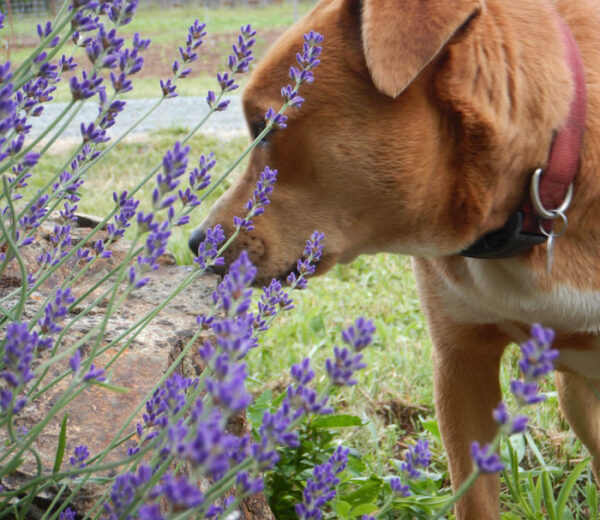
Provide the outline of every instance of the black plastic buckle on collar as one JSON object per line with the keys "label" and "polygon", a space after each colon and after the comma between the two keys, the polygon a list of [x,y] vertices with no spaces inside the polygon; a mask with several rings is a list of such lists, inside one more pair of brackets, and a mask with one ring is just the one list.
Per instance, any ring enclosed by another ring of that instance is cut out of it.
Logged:
{"label": "black plastic buckle on collar", "polygon": [[547,235],[539,234],[522,233],[523,215],[521,211],[516,211],[503,227],[488,233],[479,239],[470,246],[459,253],[461,256],[486,259],[491,259],[508,258],[516,256],[547,240]]}

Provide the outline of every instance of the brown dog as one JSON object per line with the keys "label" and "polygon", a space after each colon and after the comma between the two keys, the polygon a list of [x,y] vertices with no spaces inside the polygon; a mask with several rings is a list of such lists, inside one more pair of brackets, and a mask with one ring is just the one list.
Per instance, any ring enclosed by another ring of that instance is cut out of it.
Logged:
{"label": "brown dog", "polygon": [[[271,204],[253,232],[239,236],[228,253],[229,261],[245,248],[259,269],[261,283],[287,274],[314,228],[326,234],[326,245],[319,272],[364,253],[384,251],[415,256],[414,264],[421,299],[435,349],[435,389],[437,413],[449,459],[453,485],[457,487],[473,467],[468,448],[472,440],[490,441],[496,430],[491,411],[500,402],[499,365],[506,344],[525,339],[530,323],[539,322],[558,331],[555,346],[561,350],[557,380],[561,406],[571,426],[592,454],[597,478],[600,458],[600,403],[593,393],[592,382],[600,377],[600,278],[596,266],[600,259],[600,226],[594,223],[600,214],[600,31],[600,1],[586,0],[324,0],[280,39],[255,70],[244,94],[244,110],[252,132],[259,132],[267,108],[281,106],[280,88],[290,82],[286,74],[307,31],[316,30],[325,36],[324,49],[314,84],[300,92],[307,100],[301,110],[289,112],[289,128],[274,133],[253,152],[246,172],[218,203],[191,242],[196,247],[203,230],[220,222],[231,233],[233,215],[241,214],[264,164],[280,171]],[[555,136],[566,126],[576,93],[576,81],[561,24],[569,26],[583,59],[587,92],[585,131],[581,153],[575,152],[575,180],[566,233],[555,240],[552,252],[544,236],[521,249],[507,252],[508,258],[471,258],[461,255],[492,231],[505,227],[529,196],[532,171],[546,167]],[[481,477],[457,507],[458,519],[499,519],[499,477]],[[547,273],[547,255],[553,255],[552,269]]]}

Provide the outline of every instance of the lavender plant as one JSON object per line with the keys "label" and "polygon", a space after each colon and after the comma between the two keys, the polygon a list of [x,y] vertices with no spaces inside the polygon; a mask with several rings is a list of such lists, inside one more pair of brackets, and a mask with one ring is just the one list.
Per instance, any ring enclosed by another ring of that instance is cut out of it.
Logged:
{"label": "lavender plant", "polygon": [[[40,43],[31,56],[14,69],[9,62],[0,69],[0,168],[4,176],[1,196],[0,277],[16,276],[20,282],[3,294],[0,303],[3,337],[0,344],[0,430],[6,435],[0,455],[0,479],[5,480],[31,455],[38,465],[36,476],[22,485],[3,488],[0,497],[0,514],[25,518],[35,498],[59,487],[43,518],[107,517],[112,518],[222,517],[232,511],[243,498],[262,489],[261,473],[278,462],[277,446],[297,443],[295,429],[306,415],[327,412],[327,396],[307,387],[309,370],[305,363],[303,375],[277,410],[263,416],[260,442],[247,436],[237,437],[226,430],[228,418],[245,410],[253,399],[246,389],[247,368],[243,360],[278,313],[294,307],[288,293],[303,288],[321,254],[324,237],[315,231],[286,291],[276,279],[264,290],[255,312],[251,308],[249,287],[257,271],[244,254],[236,261],[213,295],[213,314],[198,317],[198,330],[152,391],[116,433],[106,450],[92,454],[87,446],[79,444],[63,466],[68,420],[63,418],[54,469],[44,468],[35,447],[37,438],[88,387],[100,386],[117,392],[123,390],[111,384],[110,367],[144,327],[179,293],[211,266],[223,263],[221,254],[239,233],[250,229],[269,203],[277,172],[266,167],[243,215],[234,219],[236,231],[226,239],[220,226],[208,231],[194,261],[195,268],[168,298],[113,340],[103,341],[112,315],[127,303],[129,297],[147,284],[166,249],[172,230],[188,222],[191,213],[268,132],[285,129],[285,110],[301,106],[300,85],[312,82],[322,37],[311,32],[290,74],[295,83],[282,89],[282,108],[268,110],[270,120],[257,140],[211,184],[211,170],[217,166],[211,153],[200,157],[196,167],[190,167],[190,147],[185,144],[206,119],[164,154],[163,160],[133,189],[113,194],[114,209],[82,239],[74,239],[71,226],[77,218],[79,190],[88,175],[132,129],[164,101],[177,95],[177,83],[189,74],[206,34],[204,24],[194,21],[172,67],[172,77],[160,81],[160,99],[136,124],[114,140],[107,132],[127,105],[121,96],[133,88],[132,78],[144,65],[143,54],[151,42],[137,33],[130,44],[118,34],[137,12],[138,0],[74,0],[64,2],[54,21],[37,27]],[[98,117],[81,125],[81,144],[37,192],[25,191],[41,156],[50,148],[86,102],[98,103]],[[225,94],[237,89],[237,77],[249,70],[255,33],[249,25],[242,28],[227,63],[227,71],[217,74],[218,92],[207,92],[208,115],[227,109]],[[30,138],[30,118],[40,116],[64,72],[82,70],[68,81],[72,99],[65,110],[36,138]],[[74,290],[92,268],[112,256],[112,245],[127,232],[133,237],[123,262],[83,295]],[[118,470],[104,496],[88,511],[75,511],[71,504],[84,485],[113,468]],[[205,342],[198,352],[207,364],[200,378],[188,379],[173,372],[204,330],[209,330],[214,340]],[[18,416],[61,382],[65,385],[46,415],[26,432],[16,427]],[[102,304],[102,319],[79,339],[64,342],[78,321]],[[153,183],[151,212],[142,212],[135,195],[146,183]],[[41,244],[40,229],[52,222],[49,243],[32,264],[30,251]],[[107,462],[112,449],[136,438],[125,459]],[[68,272],[58,285],[47,287],[60,268]],[[201,492],[196,483],[200,477],[210,479],[212,486]],[[130,423],[144,407],[143,421],[135,426]],[[50,367],[67,365],[58,378]],[[186,476],[180,470],[183,464],[192,469]],[[112,348],[109,360],[97,361]],[[233,487],[237,493],[224,498]]]}

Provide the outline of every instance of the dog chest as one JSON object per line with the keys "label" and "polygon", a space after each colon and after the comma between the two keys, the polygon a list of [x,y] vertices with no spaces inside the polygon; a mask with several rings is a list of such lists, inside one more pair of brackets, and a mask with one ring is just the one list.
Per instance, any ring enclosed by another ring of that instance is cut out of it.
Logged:
{"label": "dog chest", "polygon": [[484,260],[465,258],[454,262],[431,261],[438,282],[436,291],[444,306],[444,312],[458,323],[499,323],[505,321],[510,321],[528,325],[537,322],[560,331],[600,334],[600,291],[592,290],[584,290],[562,284],[556,284],[549,289],[543,289],[537,275],[530,270],[518,259],[494,260]]}

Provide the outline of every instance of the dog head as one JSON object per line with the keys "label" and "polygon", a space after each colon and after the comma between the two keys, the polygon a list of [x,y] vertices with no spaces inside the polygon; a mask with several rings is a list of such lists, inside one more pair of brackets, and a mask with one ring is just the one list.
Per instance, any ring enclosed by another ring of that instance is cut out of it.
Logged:
{"label": "dog head", "polygon": [[[422,256],[443,256],[457,253],[486,232],[502,226],[526,193],[527,173],[545,162],[553,131],[567,115],[570,87],[560,45],[543,33],[554,30],[549,20],[540,21],[539,6],[531,0],[531,23],[520,9],[520,24],[528,24],[529,38],[540,42],[538,48],[514,38],[511,22],[503,22],[502,3],[479,0],[323,0],[302,20],[284,34],[255,69],[242,97],[245,115],[253,138],[265,127],[264,112],[282,106],[280,88],[289,83],[288,69],[302,45],[303,35],[313,29],[324,36],[323,51],[313,84],[303,86],[299,93],[307,100],[300,110],[288,110],[288,128],[272,132],[252,153],[246,171],[216,204],[205,222],[191,235],[190,246],[196,249],[205,229],[221,223],[227,235],[233,232],[233,216],[244,214],[244,205],[251,196],[261,172],[266,165],[279,171],[270,204],[252,232],[242,233],[225,254],[228,263],[246,249],[259,271],[259,282],[284,277],[293,267],[313,229],[325,233],[325,250],[317,272],[323,272],[338,262],[349,262],[359,254],[385,251]],[[523,68],[524,64],[531,68],[531,77]]]}

